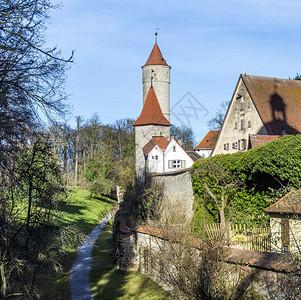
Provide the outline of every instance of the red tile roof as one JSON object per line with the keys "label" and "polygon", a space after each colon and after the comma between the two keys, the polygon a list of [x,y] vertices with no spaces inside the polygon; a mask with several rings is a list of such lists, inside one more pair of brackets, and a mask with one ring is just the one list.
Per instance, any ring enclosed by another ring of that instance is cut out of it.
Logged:
{"label": "red tile roof", "polygon": [[149,57],[145,65],[164,65],[168,66],[165,60],[164,59],[162,54],[157,44],[155,44]]}
{"label": "red tile roof", "polygon": [[194,149],[194,150],[203,149],[213,149],[217,140],[217,139],[219,132],[218,130],[212,130],[214,131],[209,131],[205,137],[203,139]]}
{"label": "red tile roof", "polygon": [[279,135],[262,135],[250,134],[250,148],[253,148],[264,145],[269,142],[271,141],[279,138],[283,136]]}
{"label": "red tile roof", "polygon": [[142,111],[140,115],[136,121],[132,124],[133,126],[142,125],[147,125],[151,124],[158,125],[171,126],[170,122],[165,118],[160,107],[157,97],[153,88],[151,87],[146,98]]}
{"label": "red tile roof", "polygon": [[301,213],[301,189],[297,189],[299,190],[293,190],[287,194],[275,203],[270,206],[263,211],[270,213],[287,214],[295,214],[300,215]]}
{"label": "red tile roof", "polygon": [[282,79],[248,75],[241,75],[244,82],[253,100],[261,118],[267,130],[270,135],[277,135],[282,134],[282,129],[285,129],[287,134],[294,134],[301,133],[301,80]]}
{"label": "red tile roof", "polygon": [[156,146],[157,146],[163,151],[165,151],[167,146],[169,142],[165,137],[159,136],[154,136],[143,148],[144,155],[148,155],[152,149]]}

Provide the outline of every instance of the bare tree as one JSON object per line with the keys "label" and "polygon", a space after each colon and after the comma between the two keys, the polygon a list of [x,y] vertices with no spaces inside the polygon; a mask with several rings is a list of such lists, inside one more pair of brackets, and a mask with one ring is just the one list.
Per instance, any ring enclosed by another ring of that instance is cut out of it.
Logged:
{"label": "bare tree", "polygon": [[225,115],[227,111],[230,101],[224,101],[222,102],[221,102],[219,107],[214,116],[207,122],[207,126],[208,126],[210,130],[220,130],[224,121]]}

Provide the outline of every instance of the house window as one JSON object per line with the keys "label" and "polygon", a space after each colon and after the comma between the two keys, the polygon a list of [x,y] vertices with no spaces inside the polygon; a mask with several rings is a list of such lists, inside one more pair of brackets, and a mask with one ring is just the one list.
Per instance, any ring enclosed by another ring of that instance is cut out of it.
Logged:
{"label": "house window", "polygon": [[158,156],[156,154],[155,159],[156,160],[158,160]]}
{"label": "house window", "polygon": [[247,109],[250,109],[251,106],[249,101],[247,104]]}
{"label": "house window", "polygon": [[180,168],[181,164],[181,161],[179,160],[174,160],[173,163],[173,168]]}
{"label": "house window", "polygon": [[244,130],[245,128],[245,122],[242,118],[241,123],[241,130]]}
{"label": "house window", "polygon": [[241,139],[240,141],[239,139],[238,147],[240,151],[246,150],[246,139]]}
{"label": "house window", "polygon": [[184,160],[169,160],[168,163],[168,168],[170,169],[174,169],[185,168],[186,166],[186,161]]}
{"label": "house window", "polygon": [[244,111],[244,103],[242,101],[240,104],[240,111]]}
{"label": "house window", "polygon": [[152,159],[154,159],[154,156],[152,156]]}
{"label": "house window", "polygon": [[238,142],[234,142],[233,144],[232,142],[232,149],[237,150],[238,146]]}
{"label": "house window", "polygon": [[251,120],[249,120],[248,123],[248,128],[251,128]]}
{"label": "house window", "polygon": [[176,146],[173,146],[173,152],[176,152]]}
{"label": "house window", "polygon": [[237,111],[237,103],[235,103],[235,111]]}
{"label": "house window", "polygon": [[238,127],[238,123],[236,121],[235,123],[235,129],[239,128]]}
{"label": "house window", "polygon": [[229,149],[229,143],[225,143],[224,146],[224,150],[228,151]]}

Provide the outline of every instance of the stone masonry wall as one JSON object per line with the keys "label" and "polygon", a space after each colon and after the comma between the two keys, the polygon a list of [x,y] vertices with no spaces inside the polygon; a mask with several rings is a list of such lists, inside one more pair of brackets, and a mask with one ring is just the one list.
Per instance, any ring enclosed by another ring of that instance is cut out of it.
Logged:
{"label": "stone masonry wall", "polygon": [[162,209],[162,213],[169,215],[172,211],[176,213],[184,212],[188,221],[193,217],[193,204],[194,198],[192,186],[190,170],[188,169],[184,169],[178,171],[162,173],[156,173],[152,175],[153,179],[163,188],[163,196],[162,203],[163,201]]}
{"label": "stone masonry wall", "polygon": [[[233,281],[243,275],[244,279],[239,286],[244,285],[243,299],[299,299],[300,291],[300,276],[291,274],[296,271],[296,265],[289,264],[276,253],[254,252],[256,251],[229,248],[230,254],[221,264],[226,268],[232,272]],[[131,233],[124,235],[120,238],[120,250],[121,256],[119,260],[119,266],[122,271],[136,270],[148,276],[158,283],[165,289],[171,291],[173,288],[167,284],[162,278],[162,273],[167,271],[160,268],[160,250],[165,241],[155,234],[147,227],[140,226]],[[201,257],[201,250],[194,247],[194,250],[199,252],[195,257]],[[171,265],[170,271],[175,269]],[[152,250],[152,255],[149,254]]]}

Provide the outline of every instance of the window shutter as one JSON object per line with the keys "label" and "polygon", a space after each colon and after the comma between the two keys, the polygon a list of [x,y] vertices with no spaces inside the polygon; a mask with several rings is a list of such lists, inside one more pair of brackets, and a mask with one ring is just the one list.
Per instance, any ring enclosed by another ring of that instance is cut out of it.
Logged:
{"label": "window shutter", "polygon": [[174,161],[170,160],[168,162],[168,168],[171,169],[173,168],[173,162]]}
{"label": "window shutter", "polygon": [[186,161],[185,160],[181,160],[181,168],[186,168]]}

